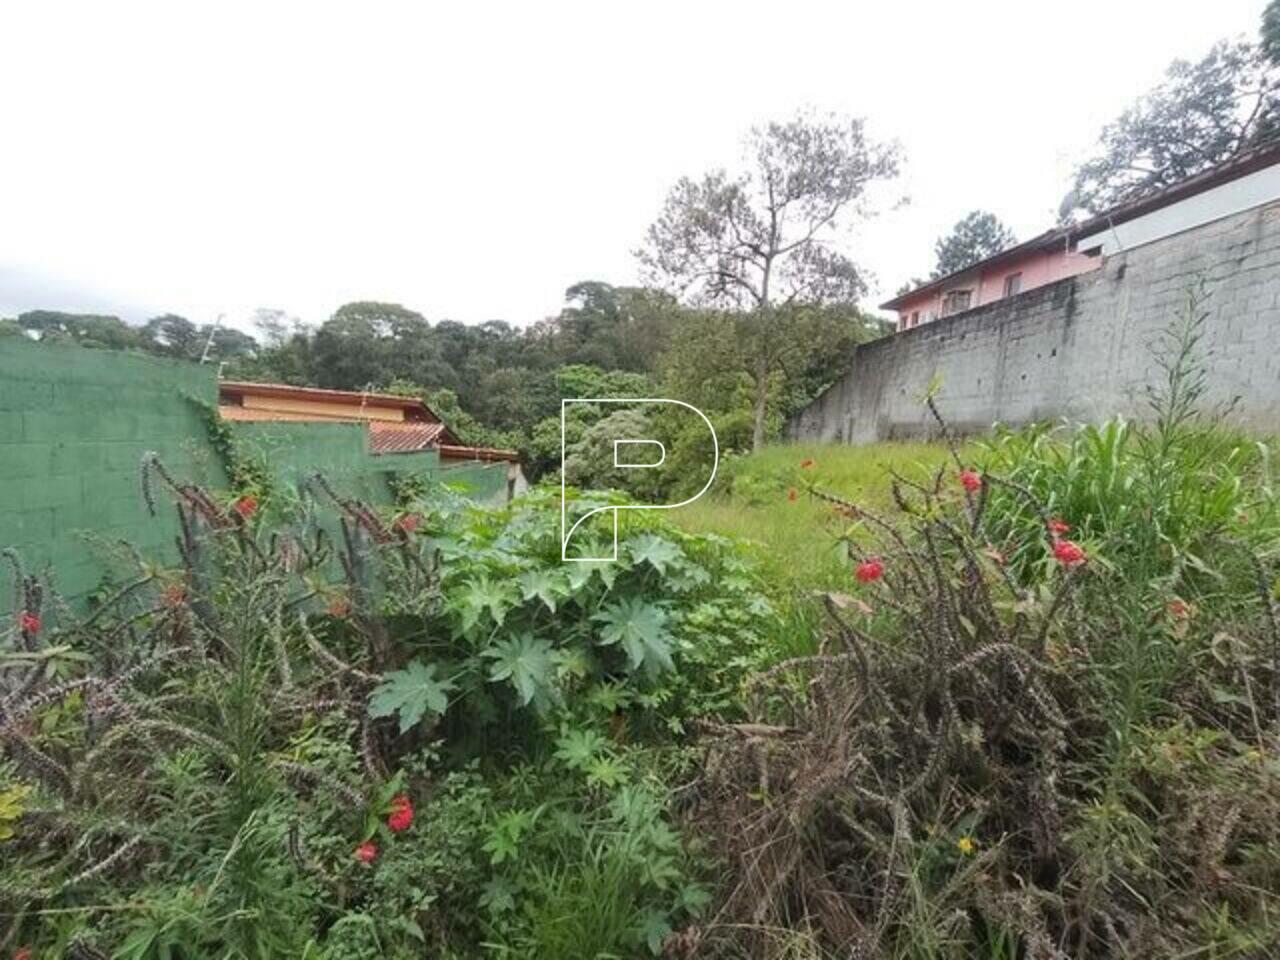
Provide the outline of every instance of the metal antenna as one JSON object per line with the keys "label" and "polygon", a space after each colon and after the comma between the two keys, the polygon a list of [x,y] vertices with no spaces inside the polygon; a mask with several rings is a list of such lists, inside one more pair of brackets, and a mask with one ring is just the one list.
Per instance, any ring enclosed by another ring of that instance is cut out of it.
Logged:
{"label": "metal antenna", "polygon": [[208,360],[214,337],[218,328],[219,328],[225,315],[224,313],[220,313],[212,326],[199,362],[203,364]]}

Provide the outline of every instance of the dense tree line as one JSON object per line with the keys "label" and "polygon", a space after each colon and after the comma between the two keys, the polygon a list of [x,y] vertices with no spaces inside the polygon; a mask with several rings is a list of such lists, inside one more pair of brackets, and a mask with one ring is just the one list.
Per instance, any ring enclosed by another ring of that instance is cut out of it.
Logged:
{"label": "dense tree line", "polygon": [[33,310],[21,314],[13,321],[0,320],[0,332],[25,332],[43,341],[75,342],[88,347],[141,350],[158,355],[197,361],[214,357],[226,360],[251,356],[259,345],[252,336],[233,328],[210,324],[198,325],[183,317],[173,314],[160,315],[139,326],[131,325],[114,315],[80,314],[50,310]]}
{"label": "dense tree line", "polygon": [[[199,325],[170,314],[133,326],[117,317],[34,310],[6,323],[9,329],[47,341],[69,341],[92,347],[140,350],[159,355],[218,364],[224,377],[352,390],[378,390],[420,396],[469,444],[517,448],[534,477],[556,468],[560,454],[561,399],[667,396],[696,404],[711,417],[728,448],[749,446],[756,388],[752,326],[741,313],[681,305],[671,293],[586,280],[567,289],[565,306],[558,314],[522,328],[500,320],[471,325],[449,320],[429,321],[422,313],[398,304],[368,301],[345,304],[320,326],[307,326],[279,310],[259,310],[253,320],[256,336],[223,326]],[[767,385],[771,406],[766,431],[776,437],[785,418],[845,370],[853,346],[883,332],[881,323],[848,306],[792,307],[780,312],[776,323],[796,339],[782,351]],[[577,407],[573,411],[570,434],[574,441],[608,415],[604,409]]]}

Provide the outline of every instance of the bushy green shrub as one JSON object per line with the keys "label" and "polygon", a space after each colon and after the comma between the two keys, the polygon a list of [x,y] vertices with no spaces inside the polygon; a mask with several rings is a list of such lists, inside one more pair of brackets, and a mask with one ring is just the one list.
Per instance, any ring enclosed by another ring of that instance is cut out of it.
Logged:
{"label": "bushy green shrub", "polygon": [[[13,557],[20,612],[0,652],[7,690],[0,722],[5,745],[0,893],[9,944],[35,944],[40,958],[105,950],[134,959],[474,955],[487,940],[520,955],[556,955],[557,942],[599,943],[601,949],[646,952],[699,905],[694,864],[667,817],[657,749],[692,717],[731,704],[733,687],[757,656],[769,610],[739,549],[724,539],[686,535],[652,519],[624,522],[618,563],[565,565],[560,561],[557,500],[538,493],[504,511],[482,511],[447,491],[404,485],[405,504],[381,514],[318,481],[287,510],[242,494],[228,501],[176,480],[153,460],[145,468],[147,499],[158,509],[157,483],[167,488],[180,511],[182,564],[172,569],[137,558],[133,570],[86,614],[75,613]],[[614,920],[576,933],[556,919],[565,905],[584,895],[614,897]],[[543,810],[500,859],[505,818]],[[336,544],[315,524],[325,508],[339,517]]]}
{"label": "bushy green shrub", "polygon": [[[1047,513],[1071,526],[1073,536],[1086,541],[1109,560],[1121,565],[1131,578],[1171,580],[1219,573],[1205,557],[1227,538],[1268,545],[1280,534],[1280,504],[1276,498],[1269,445],[1224,425],[1229,408],[1203,409],[1208,386],[1200,348],[1209,314],[1203,307],[1203,293],[1194,289],[1189,292],[1185,309],[1153,346],[1158,376],[1147,389],[1148,420],[1138,425],[1116,417],[1102,424],[1058,429],[1042,426],[1019,431],[997,430],[995,438],[980,444],[975,457],[990,470],[1029,492]],[[1017,548],[1044,521],[1012,487],[991,490],[989,526],[993,537],[1009,547],[1009,561],[1021,568],[1025,559]]]}

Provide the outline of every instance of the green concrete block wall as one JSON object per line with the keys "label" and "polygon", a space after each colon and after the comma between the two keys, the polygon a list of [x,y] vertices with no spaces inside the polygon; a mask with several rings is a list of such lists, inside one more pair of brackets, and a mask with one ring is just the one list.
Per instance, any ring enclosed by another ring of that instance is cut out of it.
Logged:
{"label": "green concrete block wall", "polygon": [[473,462],[441,464],[436,451],[374,456],[367,452],[367,431],[363,425],[283,422],[244,422],[231,425],[241,453],[268,467],[273,476],[296,487],[321,470],[335,489],[377,505],[389,505],[395,500],[391,484],[393,477],[426,474],[461,487],[467,496],[483,504],[505,503],[507,495],[507,464]]}
{"label": "green concrete block wall", "polygon": [[319,471],[338,492],[358,497],[372,504],[384,505],[394,502],[389,480],[393,473],[434,472],[440,466],[436,452],[375,457],[367,452],[367,429],[361,424],[277,422],[244,422],[231,424],[238,447],[242,454],[266,466],[277,481],[296,487]]}
{"label": "green concrete block wall", "polygon": [[[217,394],[213,369],[137,354],[91,350],[71,345],[34,343],[21,336],[0,337],[0,546],[17,548],[30,572],[52,571],[55,587],[68,598],[82,597],[99,584],[113,554],[109,544],[126,538],[146,554],[173,557],[176,526],[170,510],[151,519],[140,494],[139,466],[144,453],[154,449],[173,473],[216,486],[225,483],[225,474],[208,444],[200,409],[190,398],[213,404]],[[0,593],[0,610],[11,605],[8,584]]]}
{"label": "green concrete block wall", "polygon": [[[0,547],[16,547],[30,572],[52,572],[57,589],[70,600],[81,600],[102,583],[114,559],[109,545],[126,539],[149,557],[175,561],[176,520],[168,497],[160,490],[158,517],[149,517],[140,493],[139,468],[144,452],[155,451],[176,478],[193,480],[216,490],[228,485],[221,458],[210,443],[205,415],[218,396],[214,368],[127,352],[94,350],[71,345],[35,343],[21,336],[0,337]],[[359,424],[232,423],[239,451],[267,465],[276,482],[295,487],[320,470],[336,490],[380,507],[393,503],[392,477],[424,472],[464,486],[468,495],[482,503],[502,503],[506,497],[506,464],[441,465],[435,452],[377,456],[368,453],[366,429]],[[0,584],[0,613],[10,606],[11,590]]]}
{"label": "green concrete block wall", "polygon": [[506,503],[508,499],[507,463],[501,462],[489,463],[476,461],[465,463],[452,462],[442,465],[434,476],[439,480],[460,486],[465,495],[479,503],[489,505],[501,505]]}

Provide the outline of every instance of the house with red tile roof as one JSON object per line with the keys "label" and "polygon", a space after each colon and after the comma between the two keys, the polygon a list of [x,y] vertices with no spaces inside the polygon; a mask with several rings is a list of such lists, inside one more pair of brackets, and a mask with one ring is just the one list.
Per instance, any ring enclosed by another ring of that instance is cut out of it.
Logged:
{"label": "house with red tile roof", "polygon": [[430,407],[419,398],[377,393],[335,390],[279,384],[224,380],[219,382],[219,412],[223,419],[238,422],[271,422],[360,423],[366,424],[369,453],[376,455],[393,455],[436,450],[442,468],[477,461],[508,464],[509,490],[519,494],[526,486],[517,451],[465,445]]}

